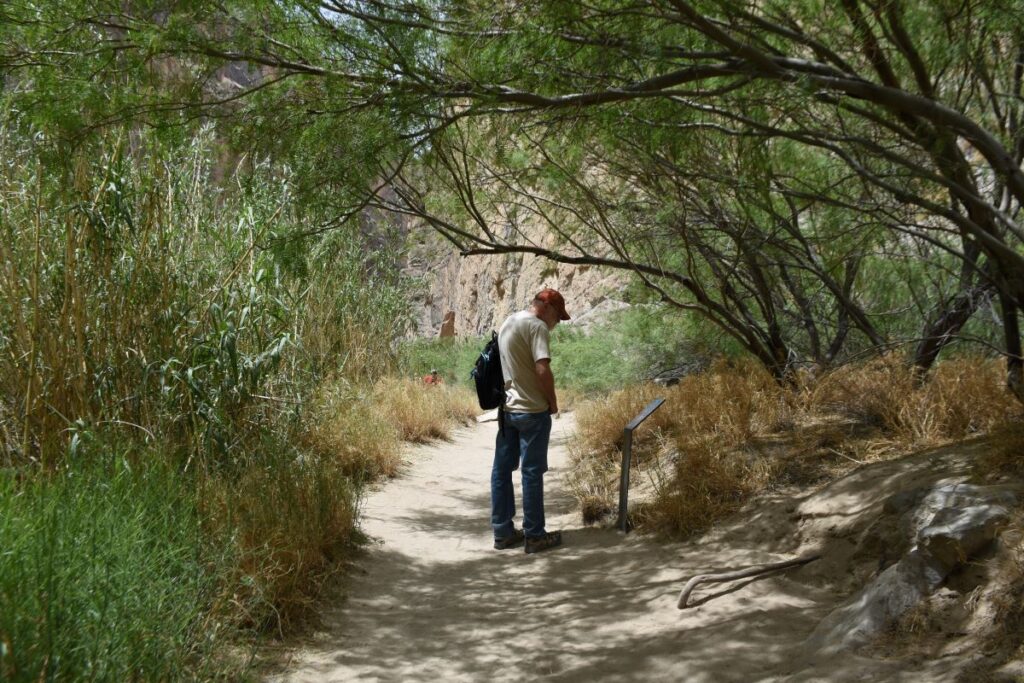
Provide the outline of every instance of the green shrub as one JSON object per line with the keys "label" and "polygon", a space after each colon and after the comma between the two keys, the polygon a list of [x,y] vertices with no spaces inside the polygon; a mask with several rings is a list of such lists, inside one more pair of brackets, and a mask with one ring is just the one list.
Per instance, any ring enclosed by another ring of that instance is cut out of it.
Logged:
{"label": "green shrub", "polygon": [[400,344],[398,354],[398,365],[400,376],[407,378],[420,378],[432,369],[437,369],[444,382],[451,386],[473,386],[469,375],[480,351],[486,343],[486,337],[460,337],[458,338],[408,340]]}
{"label": "green shrub", "polygon": [[575,389],[585,394],[599,393],[619,388],[636,382],[634,363],[627,350],[619,345],[619,335],[609,326],[602,326],[587,335],[575,328],[558,326],[552,340],[552,368],[559,387]]}
{"label": "green shrub", "polygon": [[683,366],[692,365],[695,360],[712,355],[733,355],[737,349],[712,331],[701,321],[665,306],[647,304],[637,306],[612,314],[605,321],[585,331],[571,325],[558,325],[552,337],[553,369],[560,385],[589,394],[600,394],[619,389]]}

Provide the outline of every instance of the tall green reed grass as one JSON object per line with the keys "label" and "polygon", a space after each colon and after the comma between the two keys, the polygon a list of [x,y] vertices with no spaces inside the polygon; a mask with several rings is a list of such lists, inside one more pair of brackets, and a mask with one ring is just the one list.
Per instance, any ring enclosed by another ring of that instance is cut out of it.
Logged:
{"label": "tall green reed grass", "polygon": [[166,145],[137,131],[109,135],[80,149],[62,164],[45,166],[33,141],[0,127],[0,146],[8,161],[0,171],[0,431],[3,438],[0,465],[57,464],[66,450],[68,427],[80,422],[88,426],[116,424],[127,430],[167,437],[177,447],[227,463],[246,454],[249,439],[301,403],[314,384],[337,376],[355,382],[376,379],[395,364],[391,344],[409,319],[394,249],[371,250],[357,226],[347,226],[305,237],[294,237],[328,221],[315,206],[298,201],[287,169],[251,162],[234,170],[231,183],[214,183],[212,164],[221,152],[212,129],[205,128],[178,144]]}
{"label": "tall green reed grass", "polygon": [[18,480],[9,472],[0,477],[0,628],[0,679],[11,681],[73,680],[111,681],[176,679],[185,672],[183,662],[203,660],[203,650],[216,643],[216,629],[205,628],[204,614],[214,594],[216,572],[207,567],[198,512],[189,482],[159,460],[133,465],[111,454],[93,461],[79,462],[53,475]]}
{"label": "tall green reed grass", "polygon": [[[394,249],[370,249],[364,231],[353,223],[323,231],[330,218],[313,202],[298,201],[289,169],[268,162],[232,159],[209,126],[176,136],[138,129],[100,133],[64,154],[55,154],[45,139],[2,120],[0,124],[0,351],[0,530],[2,677],[19,679],[158,680],[197,677],[223,658],[223,642],[258,631],[276,631],[298,620],[354,537],[360,475],[302,446],[322,415],[309,407],[323,386],[340,395],[358,396],[396,363],[391,344],[409,318]],[[95,454],[145,453],[122,462]]]}

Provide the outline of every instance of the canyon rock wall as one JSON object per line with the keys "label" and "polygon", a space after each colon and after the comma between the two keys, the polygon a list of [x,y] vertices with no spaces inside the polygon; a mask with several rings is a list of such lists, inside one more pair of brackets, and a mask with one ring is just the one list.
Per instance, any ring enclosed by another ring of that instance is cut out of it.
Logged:
{"label": "canyon rock wall", "polygon": [[[454,329],[456,336],[482,336],[497,328],[508,315],[527,306],[537,292],[546,287],[555,288],[563,294],[572,323],[586,322],[598,312],[617,309],[626,306],[618,301],[629,275],[625,271],[556,263],[530,254],[513,254],[463,257],[435,233],[425,228],[414,228],[411,233],[413,245],[408,257],[406,271],[420,282],[420,289],[412,296],[417,313],[416,337],[436,337],[447,312],[455,312]],[[530,237],[541,246],[553,246],[551,235],[539,234]]]}

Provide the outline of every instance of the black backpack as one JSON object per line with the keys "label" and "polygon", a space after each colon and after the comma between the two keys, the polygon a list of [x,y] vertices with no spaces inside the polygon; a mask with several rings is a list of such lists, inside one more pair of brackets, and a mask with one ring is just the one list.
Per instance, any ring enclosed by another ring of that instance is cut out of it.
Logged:
{"label": "black backpack", "polygon": [[481,352],[470,374],[474,381],[478,397],[479,404],[482,409],[488,410],[501,407],[505,400],[504,382],[499,351],[497,333],[492,331],[492,338],[487,343]]}

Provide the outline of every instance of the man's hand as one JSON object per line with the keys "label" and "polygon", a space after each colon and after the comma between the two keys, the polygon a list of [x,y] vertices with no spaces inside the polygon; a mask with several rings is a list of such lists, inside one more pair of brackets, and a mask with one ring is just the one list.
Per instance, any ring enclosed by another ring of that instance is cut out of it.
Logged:
{"label": "man's hand", "polygon": [[535,370],[541,390],[547,400],[550,411],[552,415],[557,414],[559,410],[554,384],[554,378],[550,368],[550,359],[542,359],[535,362]]}

